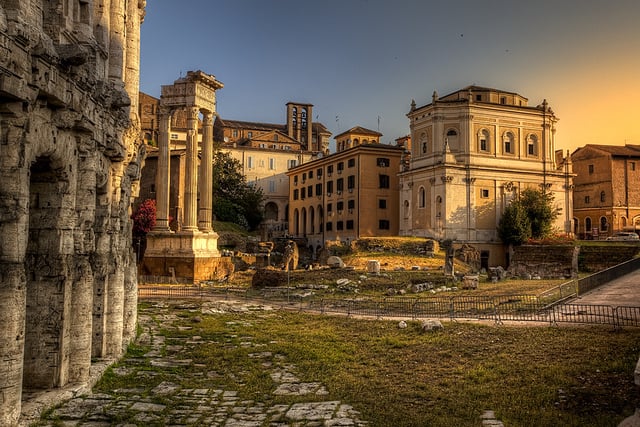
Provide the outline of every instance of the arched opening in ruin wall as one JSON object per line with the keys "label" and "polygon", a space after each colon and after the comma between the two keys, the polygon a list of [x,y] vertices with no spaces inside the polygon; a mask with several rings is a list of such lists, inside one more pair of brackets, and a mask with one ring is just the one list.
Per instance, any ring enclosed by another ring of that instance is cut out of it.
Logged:
{"label": "arched opening in ruin wall", "polygon": [[70,300],[68,296],[71,290],[73,274],[69,271],[69,263],[67,258],[73,256],[73,247],[69,248],[63,244],[71,238],[67,234],[72,232],[73,214],[73,204],[72,195],[68,193],[69,183],[61,173],[53,169],[51,159],[47,157],[38,157],[30,169],[28,242],[25,255],[26,291],[25,332],[23,380],[23,387],[27,389],[43,389],[62,386],[67,382],[69,355],[69,338]]}

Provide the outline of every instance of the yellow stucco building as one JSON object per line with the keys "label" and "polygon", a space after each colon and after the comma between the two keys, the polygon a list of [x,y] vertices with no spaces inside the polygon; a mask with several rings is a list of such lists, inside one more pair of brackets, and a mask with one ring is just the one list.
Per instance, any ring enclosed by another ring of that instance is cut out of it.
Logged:
{"label": "yellow stucco building", "polygon": [[399,230],[398,208],[399,204],[398,179],[397,173],[400,169],[405,152],[404,148],[380,143],[381,133],[360,127],[355,127],[336,136],[336,153],[296,166],[288,171],[290,212],[289,219],[289,234],[295,237],[307,237],[309,246],[316,250],[322,248],[326,241],[339,241],[347,243],[361,237],[382,236],[396,236]]}

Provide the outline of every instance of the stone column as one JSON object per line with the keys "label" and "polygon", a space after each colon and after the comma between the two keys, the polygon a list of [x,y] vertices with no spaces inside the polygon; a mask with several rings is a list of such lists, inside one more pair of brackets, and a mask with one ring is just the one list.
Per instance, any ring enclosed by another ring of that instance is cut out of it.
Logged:
{"label": "stone column", "polygon": [[202,151],[201,159],[199,184],[200,203],[198,224],[200,231],[207,233],[212,232],[212,216],[213,166],[213,112],[205,112],[203,116]]}
{"label": "stone column", "polygon": [[159,117],[159,127],[158,150],[156,177],[156,222],[153,231],[165,232],[169,232],[169,198],[170,176],[170,149],[169,145],[170,127],[170,121],[171,113],[169,109],[165,107],[161,107]]}
{"label": "stone column", "polygon": [[123,86],[125,57],[124,48],[126,46],[125,5],[125,0],[110,0],[110,24],[109,61],[109,67],[108,74],[111,81]]}
{"label": "stone column", "polygon": [[199,107],[187,107],[187,125],[186,150],[185,173],[185,187],[184,210],[184,223],[183,230],[190,232],[197,230],[197,172],[198,168],[197,161],[197,156],[198,152],[197,147],[197,130]]}

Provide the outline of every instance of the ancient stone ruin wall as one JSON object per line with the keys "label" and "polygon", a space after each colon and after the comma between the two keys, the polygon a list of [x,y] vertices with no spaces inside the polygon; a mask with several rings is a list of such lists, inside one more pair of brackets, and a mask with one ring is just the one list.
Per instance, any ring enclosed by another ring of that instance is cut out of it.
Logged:
{"label": "ancient stone ruin wall", "polygon": [[507,271],[510,276],[517,277],[538,277],[545,279],[576,278],[578,273],[578,255],[580,250],[578,246],[562,245],[522,245],[514,248],[510,264]]}
{"label": "ancient stone ruin wall", "polygon": [[23,391],[53,389],[88,381],[92,358],[117,358],[135,333],[137,288],[135,259],[131,247],[130,203],[135,194],[142,159],[136,106],[139,81],[139,30],[144,11],[144,0],[0,0],[0,240],[0,426],[10,426],[18,424]]}

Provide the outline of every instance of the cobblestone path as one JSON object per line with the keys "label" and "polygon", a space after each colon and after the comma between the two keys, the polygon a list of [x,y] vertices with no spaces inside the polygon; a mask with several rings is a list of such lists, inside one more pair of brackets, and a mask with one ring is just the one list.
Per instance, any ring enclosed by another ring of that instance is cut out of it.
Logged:
{"label": "cobblestone path", "polygon": [[[220,375],[216,372],[207,372],[208,368],[196,369],[172,369],[179,373],[171,374],[172,368],[199,366],[192,359],[183,359],[186,349],[192,349],[206,342],[198,337],[184,338],[169,337],[172,331],[187,328],[178,324],[180,309],[170,309],[166,303],[158,302],[147,308],[141,308],[139,312],[139,324],[143,331],[138,338],[138,344],[152,349],[141,357],[127,356],[113,369],[116,376],[134,376],[140,379],[140,387],[110,390],[104,393],[96,393],[71,399],[49,413],[46,420],[39,422],[38,426],[76,426],[91,427],[114,426],[128,427],[139,426],[216,426],[239,427],[262,426],[366,426],[367,422],[359,420],[359,413],[346,403],[338,401],[323,400],[328,393],[323,384],[301,382],[296,375],[296,368],[281,355],[263,351],[248,338],[244,338],[239,345],[257,349],[248,357],[258,359],[276,385],[273,395],[278,396],[294,396],[293,403],[266,405],[257,401],[240,399],[242,389],[237,390],[214,388],[187,388],[179,384],[203,384],[206,377]],[[220,303],[211,304],[202,306],[202,314],[214,314],[226,310],[245,310],[249,308],[236,306],[221,307]],[[155,383],[148,378],[158,374],[158,368],[167,368],[162,374],[162,381],[147,389],[144,384]],[[195,310],[186,303],[181,310]],[[193,382],[183,376],[194,375]],[[270,307],[261,307],[263,311]]]}

